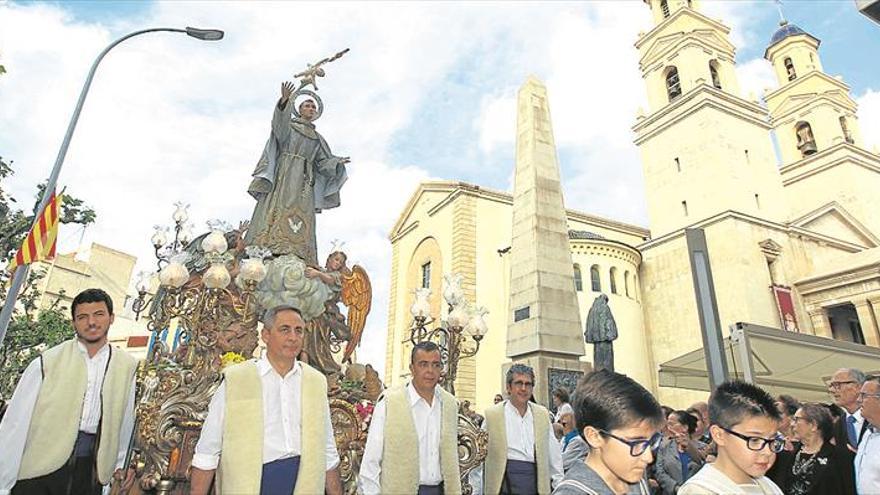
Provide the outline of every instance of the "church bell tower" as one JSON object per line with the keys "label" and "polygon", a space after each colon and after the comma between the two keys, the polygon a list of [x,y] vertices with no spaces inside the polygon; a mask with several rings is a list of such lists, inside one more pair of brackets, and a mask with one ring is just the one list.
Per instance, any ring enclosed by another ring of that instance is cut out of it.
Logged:
{"label": "church bell tower", "polygon": [[735,48],[728,39],[730,29],[722,23],[705,15],[697,0],[643,0],[652,10],[654,26],[649,32],[640,34],[635,46],[640,53],[640,69],[647,88],[649,111],[640,111],[633,129],[642,155],[651,231],[655,238],[728,210],[732,210],[772,220],[781,220],[785,213],[782,198],[782,191],[766,110],[756,102],[742,97],[735,71]]}

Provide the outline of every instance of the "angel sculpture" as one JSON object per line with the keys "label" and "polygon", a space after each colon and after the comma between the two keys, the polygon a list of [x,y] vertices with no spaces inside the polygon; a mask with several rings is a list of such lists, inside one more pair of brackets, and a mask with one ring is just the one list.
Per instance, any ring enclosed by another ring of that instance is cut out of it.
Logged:
{"label": "angel sculpture", "polygon": [[[342,358],[342,362],[351,362],[351,356],[359,344],[371,306],[372,293],[370,280],[366,272],[359,264],[350,269],[346,266],[347,256],[344,252],[336,250],[329,255],[324,268],[306,267],[304,274],[306,278],[320,280],[330,289],[330,296],[325,300],[323,313],[307,323],[307,334],[304,345],[303,359],[326,375],[340,374],[341,368],[332,355],[341,351],[340,342],[347,341]],[[348,316],[343,315],[339,307],[340,301],[348,307]]]}

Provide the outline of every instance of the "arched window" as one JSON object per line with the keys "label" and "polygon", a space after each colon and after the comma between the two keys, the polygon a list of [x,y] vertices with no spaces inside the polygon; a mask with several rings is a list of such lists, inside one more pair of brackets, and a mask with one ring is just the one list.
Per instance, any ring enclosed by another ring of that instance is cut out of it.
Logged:
{"label": "arched window", "polygon": [[682,94],[679,76],[676,66],[671,66],[666,70],[665,79],[668,97],[670,102],[671,102],[678,98]]}
{"label": "arched window", "polygon": [[786,57],[784,60],[784,64],[787,74],[789,82],[797,78],[796,72],[792,61],[790,57]]}
{"label": "arched window", "polygon": [[574,278],[575,290],[579,292],[583,290],[582,276],[580,267],[577,263],[573,265]]}
{"label": "arched window", "polygon": [[593,265],[590,270],[591,282],[591,290],[594,292],[601,292],[601,286],[599,266],[597,265]]}
{"label": "arched window", "polygon": [[630,297],[630,273],[627,271],[625,271],[624,276],[625,292],[626,297]]}
{"label": "arched window", "polygon": [[660,5],[661,10],[664,18],[668,18],[670,15],[670,11],[669,7],[668,2],[667,0],[661,0]]}
{"label": "arched window", "polygon": [[817,146],[809,122],[802,121],[797,123],[795,127],[797,140],[797,147],[801,152],[804,157],[817,153]]}
{"label": "arched window", "polygon": [[854,144],[854,141],[850,132],[848,128],[847,121],[845,116],[841,116],[839,119],[840,126],[844,136],[845,141],[850,144]]}
{"label": "arched window", "polygon": [[710,74],[713,86],[718,89],[722,89],[718,69],[718,65],[717,61],[713,60],[709,63]]}
{"label": "arched window", "polygon": [[610,289],[612,294],[617,294],[618,292],[617,293],[616,275],[617,271],[615,267],[610,268]]}

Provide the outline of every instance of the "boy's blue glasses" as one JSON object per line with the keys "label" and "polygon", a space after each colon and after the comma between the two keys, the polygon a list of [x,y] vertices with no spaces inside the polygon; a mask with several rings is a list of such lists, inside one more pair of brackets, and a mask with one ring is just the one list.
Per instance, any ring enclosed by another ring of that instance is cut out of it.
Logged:
{"label": "boy's blue glasses", "polygon": [[619,441],[629,446],[631,456],[636,457],[640,456],[649,448],[654,451],[659,448],[662,438],[662,434],[659,432],[655,433],[649,440],[628,440],[601,429],[597,429],[600,433]]}

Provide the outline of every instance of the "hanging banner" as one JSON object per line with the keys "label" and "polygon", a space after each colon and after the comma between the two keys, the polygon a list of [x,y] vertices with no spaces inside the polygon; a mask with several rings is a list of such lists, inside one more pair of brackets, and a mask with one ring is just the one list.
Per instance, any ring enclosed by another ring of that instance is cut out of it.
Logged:
{"label": "hanging banner", "polygon": [[795,313],[794,304],[790,288],[778,285],[772,285],[771,288],[775,298],[783,329],[792,332],[800,332],[797,322]]}

